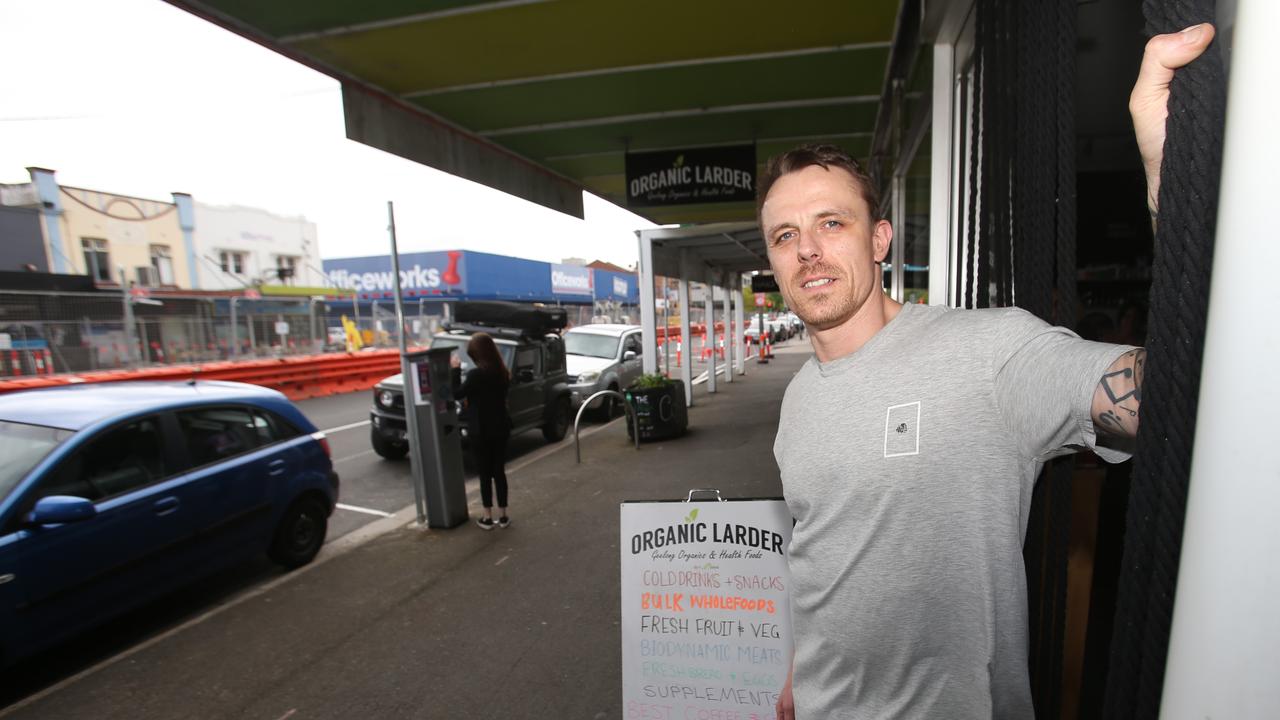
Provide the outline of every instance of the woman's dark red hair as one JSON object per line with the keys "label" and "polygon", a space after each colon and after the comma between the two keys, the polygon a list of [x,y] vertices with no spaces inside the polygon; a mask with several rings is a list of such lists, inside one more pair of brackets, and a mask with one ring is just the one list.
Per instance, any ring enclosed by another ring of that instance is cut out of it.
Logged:
{"label": "woman's dark red hair", "polygon": [[467,354],[483,372],[500,373],[509,378],[509,372],[505,365],[493,339],[489,334],[481,332],[473,335],[467,345]]}

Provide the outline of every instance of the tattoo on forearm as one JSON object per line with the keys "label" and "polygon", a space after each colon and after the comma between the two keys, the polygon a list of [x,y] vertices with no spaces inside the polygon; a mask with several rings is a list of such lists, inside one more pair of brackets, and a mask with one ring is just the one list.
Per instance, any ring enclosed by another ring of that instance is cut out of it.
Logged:
{"label": "tattoo on forearm", "polygon": [[1134,368],[1126,367],[1120,370],[1104,375],[1101,384],[1104,390],[1112,403],[1117,404],[1132,397],[1141,402],[1141,388],[1134,383]]}
{"label": "tattoo on forearm", "polygon": [[1124,354],[1115,361],[1101,379],[1094,400],[1094,418],[1098,428],[1111,434],[1133,437],[1137,432],[1145,369],[1145,350],[1137,349]]}
{"label": "tattoo on forearm", "polygon": [[1103,424],[1110,427],[1119,428],[1123,427],[1121,420],[1113,411],[1107,410],[1100,415],[1099,418]]}

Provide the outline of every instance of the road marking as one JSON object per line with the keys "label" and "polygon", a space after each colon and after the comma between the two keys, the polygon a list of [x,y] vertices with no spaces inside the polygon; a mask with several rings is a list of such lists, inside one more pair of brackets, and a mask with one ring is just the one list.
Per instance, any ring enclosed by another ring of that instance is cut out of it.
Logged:
{"label": "road marking", "polygon": [[289,710],[277,720],[286,720],[295,714],[296,714],[297,710],[295,709],[291,709]]}
{"label": "road marking", "polygon": [[334,464],[342,463],[361,458],[366,457],[370,455],[375,454],[375,450],[368,450],[359,453],[334,460]]}
{"label": "road marking", "polygon": [[495,566],[501,565],[504,562],[510,557],[508,556],[504,556],[501,558],[496,562],[495,561]]}
{"label": "road marking", "polygon": [[390,513],[378,510],[354,506],[341,503],[338,503],[334,505],[336,508],[355,512],[379,516],[382,517],[391,517],[393,513]]}
{"label": "road marking", "polygon": [[366,426],[370,424],[371,420],[362,421],[325,430],[321,430],[326,434],[330,434],[334,433]]}
{"label": "road marking", "polygon": [[[692,380],[691,384],[695,386],[706,383],[708,380],[710,370],[704,370],[703,372]],[[720,364],[717,368],[717,376],[724,375],[726,371],[726,365]],[[751,361],[753,362],[757,360],[756,356],[751,356],[743,361]]]}

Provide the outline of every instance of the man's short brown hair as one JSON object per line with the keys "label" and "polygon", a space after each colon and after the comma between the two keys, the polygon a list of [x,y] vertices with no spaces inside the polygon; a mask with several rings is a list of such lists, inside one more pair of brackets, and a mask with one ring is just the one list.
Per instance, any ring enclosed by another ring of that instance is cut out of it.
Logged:
{"label": "man's short brown hair", "polygon": [[871,178],[854,158],[838,146],[827,144],[811,144],[798,147],[770,158],[763,175],[758,182],[757,209],[757,222],[761,223],[761,211],[772,185],[783,176],[811,166],[819,166],[825,169],[840,168],[852,176],[868,206],[872,221],[881,219],[879,194]]}

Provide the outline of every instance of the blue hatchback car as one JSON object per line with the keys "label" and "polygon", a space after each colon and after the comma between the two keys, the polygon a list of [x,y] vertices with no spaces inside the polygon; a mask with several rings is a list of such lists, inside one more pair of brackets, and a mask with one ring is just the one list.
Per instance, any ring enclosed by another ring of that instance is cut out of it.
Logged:
{"label": "blue hatchback car", "polygon": [[337,502],[338,483],[325,438],[290,401],[277,391],[236,383],[195,381],[166,383],[133,382],[78,385],[0,395],[0,666],[39,650],[208,573],[263,550],[277,563],[294,568],[312,561],[324,541],[328,518]]}

